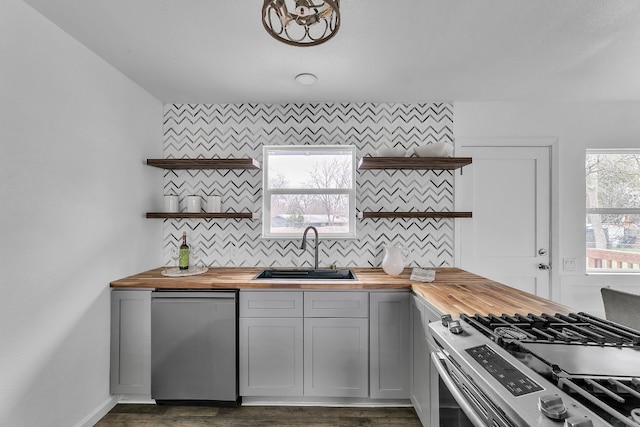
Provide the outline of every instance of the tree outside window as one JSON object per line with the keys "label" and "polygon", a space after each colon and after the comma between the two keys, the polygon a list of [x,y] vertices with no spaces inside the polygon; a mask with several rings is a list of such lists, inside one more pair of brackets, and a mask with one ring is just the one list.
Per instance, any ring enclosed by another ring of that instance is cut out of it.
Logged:
{"label": "tree outside window", "polygon": [[587,269],[593,271],[624,272],[640,272],[640,151],[618,150],[588,150],[586,156],[586,247]]}
{"label": "tree outside window", "polygon": [[264,167],[263,237],[299,238],[307,226],[315,226],[323,238],[355,237],[355,146],[265,146],[263,151]]}

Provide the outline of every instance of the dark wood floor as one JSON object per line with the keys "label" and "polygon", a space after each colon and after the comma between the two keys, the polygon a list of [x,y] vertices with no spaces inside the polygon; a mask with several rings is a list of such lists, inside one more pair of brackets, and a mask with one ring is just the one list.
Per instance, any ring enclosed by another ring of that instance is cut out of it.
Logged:
{"label": "dark wood floor", "polygon": [[101,420],[96,425],[97,427],[164,426],[194,427],[199,426],[245,427],[262,426],[295,427],[305,426],[326,427],[392,427],[420,427],[421,425],[413,408],[345,408],[323,407],[277,407],[243,406],[236,408],[226,408],[195,406],[179,406],[132,404],[118,404]]}

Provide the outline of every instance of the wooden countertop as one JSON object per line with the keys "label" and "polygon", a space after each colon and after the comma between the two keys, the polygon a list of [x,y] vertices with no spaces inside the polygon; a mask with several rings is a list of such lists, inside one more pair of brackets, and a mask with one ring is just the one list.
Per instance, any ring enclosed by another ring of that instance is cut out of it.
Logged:
{"label": "wooden countertop", "polygon": [[411,269],[407,267],[400,276],[388,276],[381,268],[352,268],[359,280],[345,282],[327,281],[299,282],[273,279],[263,280],[251,280],[264,268],[258,267],[211,267],[205,274],[176,278],[161,276],[162,267],[111,282],[111,287],[120,288],[248,289],[356,290],[411,290],[423,298],[442,313],[459,314],[512,314],[569,313],[575,310],[457,268],[436,268],[436,278],[434,282],[426,283],[409,280]]}

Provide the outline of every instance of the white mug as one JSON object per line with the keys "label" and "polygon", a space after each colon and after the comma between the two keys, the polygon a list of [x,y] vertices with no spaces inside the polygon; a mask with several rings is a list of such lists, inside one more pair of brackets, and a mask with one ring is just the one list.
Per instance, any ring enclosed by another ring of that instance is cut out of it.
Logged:
{"label": "white mug", "polygon": [[164,208],[165,212],[171,213],[175,213],[179,212],[179,199],[177,195],[164,195]]}
{"label": "white mug", "polygon": [[200,213],[201,211],[201,196],[191,195],[187,197],[187,212],[190,213]]}
{"label": "white mug", "polygon": [[210,195],[208,196],[207,197],[207,207],[206,209],[208,213],[214,213],[221,212],[221,197],[216,195]]}

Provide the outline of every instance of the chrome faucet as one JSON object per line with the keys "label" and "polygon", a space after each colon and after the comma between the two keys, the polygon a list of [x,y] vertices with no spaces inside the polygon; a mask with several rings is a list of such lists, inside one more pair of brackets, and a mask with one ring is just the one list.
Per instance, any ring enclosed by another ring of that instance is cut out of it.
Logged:
{"label": "chrome faucet", "polygon": [[312,226],[308,226],[304,231],[303,235],[302,242],[300,249],[305,250],[306,250],[306,244],[307,234],[309,230],[313,230],[315,234],[315,239],[314,262],[314,269],[318,271],[318,245],[319,241],[318,236],[318,232],[316,228]]}

